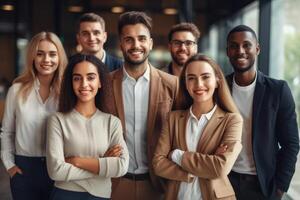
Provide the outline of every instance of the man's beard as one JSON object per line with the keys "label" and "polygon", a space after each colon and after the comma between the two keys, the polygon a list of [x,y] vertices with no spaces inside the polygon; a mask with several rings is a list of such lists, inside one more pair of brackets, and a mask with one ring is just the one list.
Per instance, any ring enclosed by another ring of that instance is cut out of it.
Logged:
{"label": "man's beard", "polygon": [[244,73],[250,70],[254,67],[254,62],[250,63],[247,67],[243,68],[241,68],[237,66],[231,62],[231,63],[233,67],[235,72],[240,73]]}
{"label": "man's beard", "polygon": [[181,68],[184,66],[185,62],[180,62],[178,58],[177,60],[177,57],[175,55],[171,54],[171,55],[173,62],[174,62]]}
{"label": "man's beard", "polygon": [[145,57],[144,57],[140,60],[137,61],[131,60],[129,56],[126,55],[128,54],[123,54],[124,59],[126,63],[127,63],[131,66],[133,67],[131,68],[135,68],[142,64],[146,61],[149,56],[149,54],[145,55]]}

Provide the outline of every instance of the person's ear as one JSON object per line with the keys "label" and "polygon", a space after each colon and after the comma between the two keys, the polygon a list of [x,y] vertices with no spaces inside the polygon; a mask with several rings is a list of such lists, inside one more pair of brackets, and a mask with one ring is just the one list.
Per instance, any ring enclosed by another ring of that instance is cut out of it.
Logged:
{"label": "person's ear", "polygon": [[260,45],[258,43],[256,47],[257,55],[261,54],[260,53]]}

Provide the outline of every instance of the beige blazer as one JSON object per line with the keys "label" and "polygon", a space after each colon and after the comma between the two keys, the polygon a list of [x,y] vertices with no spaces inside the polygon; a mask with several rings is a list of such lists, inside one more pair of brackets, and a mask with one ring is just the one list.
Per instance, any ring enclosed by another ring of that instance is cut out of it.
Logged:
{"label": "beige blazer", "polygon": [[[186,136],[186,127],[189,116],[189,110],[182,111],[182,110],[171,112],[169,118],[166,122],[163,129],[157,145],[153,160],[153,164],[154,170],[157,175],[168,179],[166,191],[166,199],[173,200],[177,198],[180,182],[191,182],[192,180],[188,173],[195,175],[199,178],[201,194],[204,200],[226,199],[235,199],[234,191],[227,176],[231,169],[242,147],[241,143],[242,125],[242,119],[240,115],[235,113],[228,113],[217,107],[215,112],[207,124],[198,143],[197,152],[189,152],[187,151]],[[183,155],[182,160],[182,167],[180,167],[168,158],[170,152],[175,149],[179,149],[186,151]],[[228,145],[227,151],[221,156],[214,155],[217,148],[221,143]]]}
{"label": "beige blazer", "polygon": [[[161,71],[150,65],[150,80],[149,103],[148,108],[147,131],[147,151],[149,163],[149,170],[151,181],[156,188],[160,191],[162,191],[162,185],[161,181],[158,177],[154,175],[153,168],[151,163],[157,142],[162,129],[163,123],[166,119],[168,114],[175,105],[174,101],[178,93],[179,85],[178,78],[174,76]],[[120,119],[123,126],[124,134],[126,134],[125,130],[125,126],[124,107],[122,95],[123,68],[121,68],[111,73],[115,102],[116,110],[116,114]],[[115,180],[113,184],[117,184]]]}

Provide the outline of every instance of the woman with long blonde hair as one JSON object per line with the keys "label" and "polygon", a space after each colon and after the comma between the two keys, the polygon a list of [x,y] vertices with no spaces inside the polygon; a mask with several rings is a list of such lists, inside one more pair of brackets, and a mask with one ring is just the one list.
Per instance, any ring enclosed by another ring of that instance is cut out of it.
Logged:
{"label": "woman with long blonde hair", "polygon": [[49,177],[47,172],[45,156],[46,148],[46,120],[49,115],[57,110],[61,81],[63,73],[67,63],[67,58],[62,44],[58,37],[53,33],[49,32],[40,32],[34,36],[28,45],[26,59],[26,69],[24,73],[15,79],[7,94],[4,114],[1,132],[1,158],[10,177],[12,195],[14,200],[22,199],[23,200],[39,200],[48,199],[53,187],[53,182]]}
{"label": "woman with long blonde hair", "polygon": [[168,179],[165,199],[171,200],[175,199],[182,200],[196,200],[235,199],[235,195],[232,187],[227,177],[241,149],[242,119],[232,99],[225,79],[221,69],[212,59],[204,55],[196,54],[187,61],[180,76],[180,90],[183,98],[181,104],[185,105],[185,110],[174,111],[170,113],[169,119],[165,123],[153,159],[153,165],[155,173],[164,178]]}

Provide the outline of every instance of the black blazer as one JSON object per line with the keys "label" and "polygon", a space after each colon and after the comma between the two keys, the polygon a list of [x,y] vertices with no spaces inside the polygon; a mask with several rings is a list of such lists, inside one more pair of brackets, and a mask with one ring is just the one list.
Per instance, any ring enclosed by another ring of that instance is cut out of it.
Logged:
{"label": "black blazer", "polygon": [[[253,101],[252,126],[252,144],[254,160],[260,185],[263,193],[265,196],[270,197],[274,195],[277,188],[283,191],[287,191],[289,187],[290,182],[295,171],[295,166],[299,149],[299,139],[295,108],[295,104],[290,89],[285,81],[273,79],[258,71]],[[233,73],[226,77],[230,90],[232,87]]]}
{"label": "black blazer", "polygon": [[110,72],[115,70],[121,67],[122,67],[123,63],[123,61],[115,57],[114,57],[106,52],[106,54],[105,63],[104,63],[108,68],[108,69]]}

